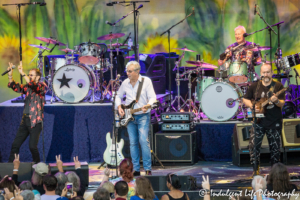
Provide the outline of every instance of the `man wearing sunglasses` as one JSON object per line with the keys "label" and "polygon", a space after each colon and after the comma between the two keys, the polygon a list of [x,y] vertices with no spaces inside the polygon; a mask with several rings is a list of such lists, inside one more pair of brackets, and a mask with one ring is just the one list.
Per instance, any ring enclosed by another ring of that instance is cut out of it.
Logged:
{"label": "man wearing sunglasses", "polygon": [[[128,78],[122,82],[122,84],[119,89],[116,96],[116,107],[121,117],[123,117],[125,113],[121,106],[121,100],[124,94],[126,95],[126,105],[130,104],[134,100],[139,99],[135,105],[134,104],[134,109],[138,108],[142,108],[142,111],[134,113],[134,121],[130,121],[127,126],[127,129],[130,141],[130,150],[133,166],[134,173],[133,171],[134,176],[140,176],[140,158],[139,143],[142,151],[143,162],[143,166],[146,172],[146,175],[151,175],[151,155],[149,139],[148,135],[150,122],[150,110],[145,107],[151,105],[156,101],[156,95],[150,78],[139,75],[140,70],[140,66],[138,62],[132,61],[127,63],[126,70]],[[139,95],[137,95],[139,86],[140,85],[142,86]]]}
{"label": "man wearing sunglasses", "polygon": [[45,98],[45,86],[43,82],[40,82],[41,72],[37,69],[31,69],[28,74],[24,73],[22,65],[22,61],[18,67],[19,74],[26,80],[26,84],[20,84],[14,81],[12,76],[13,72],[13,64],[9,63],[8,70],[12,70],[8,74],[9,82],[8,87],[13,89],[15,92],[20,93],[25,95],[25,99],[22,120],[15,138],[12,145],[9,160],[9,162],[13,162],[15,154],[19,154],[19,150],[21,146],[28,136],[30,136],[29,142],[29,146],[33,159],[34,163],[40,163],[40,157],[37,146],[40,134],[42,127],[43,114]]}

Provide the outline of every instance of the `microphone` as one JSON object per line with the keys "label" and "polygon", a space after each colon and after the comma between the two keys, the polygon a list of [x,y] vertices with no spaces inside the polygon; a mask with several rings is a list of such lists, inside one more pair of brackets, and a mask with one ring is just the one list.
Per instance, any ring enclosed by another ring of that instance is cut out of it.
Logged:
{"label": "microphone", "polygon": [[261,81],[264,77],[265,76],[261,76]]}
{"label": "microphone", "polygon": [[300,77],[299,76],[299,75],[296,69],[294,67],[294,70],[296,74],[296,76]]}
{"label": "microphone", "polygon": [[143,4],[142,4],[135,10],[137,10],[143,7]]}
{"label": "microphone", "polygon": [[[12,70],[10,69],[8,70],[6,70],[3,74],[2,72],[2,76],[3,76]],[[13,70],[15,67],[15,65],[13,65],[12,68]]]}
{"label": "microphone", "polygon": [[248,36],[252,34],[250,34],[245,33],[244,32],[243,37],[247,37]]}
{"label": "microphone", "polygon": [[59,46],[59,43],[55,43],[55,44],[52,48],[49,53],[51,53],[58,44]]}
{"label": "microphone", "polygon": [[115,23],[111,23],[107,21],[105,23],[111,26],[115,26]]}
{"label": "microphone", "polygon": [[256,15],[256,11],[257,13],[256,8],[257,4],[255,4],[254,13],[254,15]]}
{"label": "microphone", "polygon": [[119,4],[121,2],[112,2],[105,4],[108,6],[113,6],[115,4]]}
{"label": "microphone", "polygon": [[131,31],[128,36],[123,43],[124,46],[125,42],[126,44],[131,34]]}

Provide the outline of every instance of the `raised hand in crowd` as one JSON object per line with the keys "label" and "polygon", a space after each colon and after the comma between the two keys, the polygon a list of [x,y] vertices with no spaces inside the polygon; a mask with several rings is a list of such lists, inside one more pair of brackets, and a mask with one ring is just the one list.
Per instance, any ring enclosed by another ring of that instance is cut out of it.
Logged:
{"label": "raised hand in crowd", "polygon": [[18,174],[18,171],[20,164],[19,154],[15,154],[15,158],[13,162],[14,169],[13,170],[13,174]]}
{"label": "raised hand in crowd", "polygon": [[61,197],[66,197],[68,191],[66,187],[62,190]]}
{"label": "raised hand in crowd", "polygon": [[81,164],[79,160],[78,161],[78,156],[77,156],[73,158],[75,166],[74,165],[75,169],[75,170],[79,168],[81,168]]}
{"label": "raised hand in crowd", "polygon": [[5,200],[9,200],[14,198],[14,194],[11,192],[10,192],[8,188],[4,188],[5,193],[4,196]]}
{"label": "raised hand in crowd", "polygon": [[71,193],[71,199],[74,199],[72,198],[77,197],[77,192],[75,191],[74,190],[72,195]]}
{"label": "raised hand in crowd", "polygon": [[23,200],[23,196],[21,195],[21,191],[18,187],[15,191],[14,189],[14,193],[15,199],[13,200]]}
{"label": "raised hand in crowd", "polygon": [[63,169],[63,162],[61,160],[61,156],[59,155],[57,156],[56,157],[56,161],[57,167],[59,171],[60,172],[64,172]]}
{"label": "raised hand in crowd", "polygon": [[206,179],[204,175],[202,175],[203,180],[202,183],[202,188],[206,190],[204,197],[204,200],[209,200],[210,198],[210,188],[209,177],[207,174]]}

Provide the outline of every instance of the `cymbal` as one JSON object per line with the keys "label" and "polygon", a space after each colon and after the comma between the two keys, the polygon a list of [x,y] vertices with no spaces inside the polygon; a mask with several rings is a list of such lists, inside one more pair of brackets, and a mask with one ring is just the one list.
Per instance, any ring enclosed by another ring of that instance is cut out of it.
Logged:
{"label": "cymbal", "polygon": [[[129,46],[126,44],[118,43],[114,43],[113,42],[112,47],[118,48],[122,46]],[[107,44],[107,46],[110,46],[110,44]]]}
{"label": "cymbal", "polygon": [[196,52],[195,51],[185,48],[171,48],[174,49],[184,51],[192,52]]}
{"label": "cymbal", "polygon": [[109,40],[119,38],[124,36],[126,34],[122,33],[113,33],[115,34],[112,33],[110,34],[104,35],[97,38],[97,40]]}
{"label": "cymbal", "polygon": [[258,47],[254,47],[246,50],[255,51],[261,51],[270,50],[270,47],[268,46],[256,46]]}
{"label": "cymbal", "polygon": [[58,49],[65,52],[71,52],[75,50],[67,48],[66,48],[64,49]]}
{"label": "cymbal", "polygon": [[275,63],[275,61],[269,62],[271,61],[268,61],[264,62],[256,62],[257,65],[264,64],[262,63],[268,64]]}
{"label": "cymbal", "polygon": [[50,38],[38,37],[34,37],[37,39],[44,42],[54,44],[58,44],[60,46],[66,46],[66,44],[60,42],[54,39]]}
{"label": "cymbal", "polygon": [[51,49],[43,46],[31,44],[28,45],[30,46],[41,49],[45,50],[49,50]]}
{"label": "cymbal", "polygon": [[219,67],[216,66],[208,63],[197,61],[186,61],[186,63],[193,65],[198,66],[202,68],[208,68],[215,69]]}

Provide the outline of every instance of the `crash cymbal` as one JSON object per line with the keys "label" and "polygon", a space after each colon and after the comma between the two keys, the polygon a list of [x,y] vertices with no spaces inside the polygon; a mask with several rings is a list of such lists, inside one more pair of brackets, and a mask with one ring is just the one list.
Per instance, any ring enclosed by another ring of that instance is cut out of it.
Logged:
{"label": "crash cymbal", "polygon": [[73,52],[75,50],[67,48],[66,48],[64,49],[58,49],[65,52]]}
{"label": "crash cymbal", "polygon": [[255,51],[261,51],[270,50],[270,47],[268,46],[256,46],[258,47],[253,47],[249,49],[246,50]]}
{"label": "crash cymbal", "polygon": [[185,48],[171,48],[174,49],[184,51],[192,52],[196,52],[195,51]]}
{"label": "crash cymbal", "polygon": [[219,67],[216,66],[208,63],[197,61],[186,61],[186,63],[193,65],[198,66],[202,68],[206,68],[215,69]]}
{"label": "crash cymbal", "polygon": [[31,44],[28,45],[30,46],[41,49],[45,50],[49,50],[51,49],[43,46]]}
{"label": "crash cymbal", "polygon": [[99,40],[109,40],[119,38],[124,36],[126,34],[122,33],[109,33],[111,34],[101,36],[96,39]]}
{"label": "crash cymbal", "polygon": [[37,39],[44,42],[54,44],[58,44],[60,46],[66,46],[66,44],[62,43],[55,39],[51,38],[38,37],[34,37]]}
{"label": "crash cymbal", "polygon": [[[112,47],[118,48],[122,46],[129,46],[126,44],[118,43],[114,43],[113,42]],[[106,45],[110,47],[110,44],[108,44]]]}

